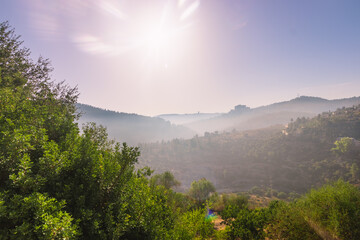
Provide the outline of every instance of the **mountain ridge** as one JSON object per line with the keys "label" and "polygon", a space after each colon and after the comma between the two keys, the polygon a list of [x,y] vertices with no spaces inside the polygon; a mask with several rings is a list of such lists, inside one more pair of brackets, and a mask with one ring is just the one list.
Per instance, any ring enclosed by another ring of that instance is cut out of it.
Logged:
{"label": "mountain ridge", "polygon": [[[323,98],[306,96],[302,96],[290,100],[271,104],[254,108],[249,108],[245,105],[238,105],[227,113],[211,119],[185,124],[185,126],[200,134],[205,132],[224,131],[228,131],[233,129],[240,130],[246,130],[266,127],[278,124],[285,124],[293,119],[300,117],[312,117],[323,112],[330,111],[334,111],[339,108],[345,107],[349,107],[360,104],[360,97],[355,97],[339,99],[329,100]],[[261,118],[264,120],[260,126],[253,126],[255,122],[261,122]],[[274,117],[270,117],[271,114]]]}
{"label": "mountain ridge", "polygon": [[224,131],[241,130],[239,131],[263,128],[279,124],[285,124],[294,119],[305,117],[313,117],[323,112],[335,110],[344,107],[349,107],[360,104],[360,97],[355,97],[339,99],[329,100],[323,98],[306,96],[302,96],[297,98],[254,108],[250,108],[245,105],[236,105],[233,109],[226,113],[201,113],[179,114],[163,114],[152,117],[133,113],[127,113],[104,109],[85,104],[77,103],[78,112],[84,112],[77,123],[95,122],[107,127],[110,137],[120,141],[135,145],[146,142],[166,141],[177,138],[190,138],[197,134],[203,135],[206,132]]}
{"label": "mountain ridge", "polygon": [[76,106],[78,110],[78,113],[82,113],[78,122],[80,125],[90,121],[105,126],[108,130],[109,138],[115,138],[117,141],[126,142],[130,144],[135,145],[141,142],[153,142],[157,141],[168,140],[179,137],[186,138],[192,137],[195,133],[183,126],[178,126],[171,123],[160,118],[145,116],[133,113],[118,112],[110,110],[106,110],[85,104],[77,103]]}

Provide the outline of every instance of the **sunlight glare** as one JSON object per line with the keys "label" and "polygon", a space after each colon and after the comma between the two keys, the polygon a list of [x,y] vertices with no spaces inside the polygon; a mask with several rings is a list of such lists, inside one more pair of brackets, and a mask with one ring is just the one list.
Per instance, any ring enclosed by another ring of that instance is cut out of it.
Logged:
{"label": "sunlight glare", "polygon": [[126,16],[121,10],[114,6],[110,3],[105,1],[106,2],[101,2],[99,3],[102,9],[107,12],[114,16],[115,17],[119,19],[124,20],[126,19]]}
{"label": "sunlight glare", "polygon": [[200,4],[201,3],[197,0],[198,1],[193,2],[183,13],[180,18],[181,21],[185,20],[187,18],[196,11]]}
{"label": "sunlight glare", "polygon": [[180,7],[184,4],[186,0],[179,0],[178,3],[179,8]]}
{"label": "sunlight glare", "polygon": [[146,40],[148,47],[157,49],[159,47],[167,45],[169,39],[169,35],[167,32],[163,31],[160,29],[150,32],[146,38],[148,40]]}

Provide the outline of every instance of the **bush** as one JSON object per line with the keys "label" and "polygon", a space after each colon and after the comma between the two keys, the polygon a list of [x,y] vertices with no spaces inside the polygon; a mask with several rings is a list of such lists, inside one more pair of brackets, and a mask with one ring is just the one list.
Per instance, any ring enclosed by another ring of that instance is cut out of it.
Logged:
{"label": "bush", "polygon": [[214,228],[214,224],[210,221],[206,220],[207,208],[202,208],[200,209],[194,210],[184,213],[178,220],[175,225],[172,236],[174,240],[175,239],[184,240],[197,238],[204,239],[208,239],[213,236],[215,232]]}
{"label": "bush", "polygon": [[272,201],[269,206],[270,212],[270,216],[269,221],[266,227],[265,226],[266,236],[270,239],[286,239],[293,240],[304,239],[314,240],[321,239],[305,220],[301,213],[300,209],[293,203],[288,204],[284,202],[280,201]]}
{"label": "bush", "polygon": [[246,209],[241,209],[238,213],[235,219],[233,220],[227,218],[226,222],[227,221],[229,225],[228,236],[232,239],[264,239],[265,234],[264,227],[268,220],[268,214],[266,209],[256,209],[252,210]]}
{"label": "bush", "polygon": [[298,203],[302,210],[304,215],[307,220],[329,232],[333,235],[343,239],[360,239],[360,191],[354,186],[341,180],[340,180],[331,184],[328,184],[316,190],[312,190],[304,197]]}
{"label": "bush", "polygon": [[217,195],[215,195],[210,198],[210,200],[212,203],[212,209],[217,212],[220,212],[224,210],[227,206],[231,205],[239,207],[240,209],[247,208],[248,206],[248,197],[244,195],[232,194],[223,194],[219,196]]}

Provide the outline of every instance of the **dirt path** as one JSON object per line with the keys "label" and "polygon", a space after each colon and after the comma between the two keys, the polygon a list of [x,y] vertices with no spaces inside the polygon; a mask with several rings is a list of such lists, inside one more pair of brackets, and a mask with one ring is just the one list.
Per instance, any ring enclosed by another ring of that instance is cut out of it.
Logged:
{"label": "dirt path", "polygon": [[226,225],[225,224],[221,224],[221,222],[224,220],[217,214],[216,215],[217,218],[213,221],[214,223],[214,227],[217,231],[222,230],[224,230]]}

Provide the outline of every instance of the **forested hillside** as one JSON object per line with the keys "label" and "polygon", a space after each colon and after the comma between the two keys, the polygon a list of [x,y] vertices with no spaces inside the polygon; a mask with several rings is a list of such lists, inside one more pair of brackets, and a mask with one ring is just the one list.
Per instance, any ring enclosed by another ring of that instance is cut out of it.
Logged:
{"label": "forested hillside", "polygon": [[[141,152],[141,164],[146,164],[159,171],[171,170],[179,180],[183,183],[185,188],[194,180],[205,177],[211,180],[219,191],[247,191],[256,186],[268,189],[273,189],[284,192],[303,192],[314,186],[320,185],[330,180],[341,178],[357,183],[359,182],[360,148],[356,139],[360,139],[360,105],[349,108],[343,108],[333,112],[326,112],[310,119],[299,118],[289,124],[285,127],[280,125],[265,129],[240,132],[236,131],[221,133],[206,133],[204,137],[195,137],[189,140],[181,140],[177,139],[164,143],[144,144],[140,146]],[[344,143],[350,150],[346,152],[339,150]]]}
{"label": "forested hillside", "polygon": [[94,122],[107,128],[110,138],[115,139],[120,142],[126,142],[132,145],[137,145],[138,143],[149,142],[153,142],[165,140],[170,140],[174,138],[192,138],[195,134],[193,131],[183,126],[179,126],[172,124],[169,122],[157,117],[149,117],[136,114],[122,113],[93,107],[89,105],[76,103],[78,113],[81,113],[78,121],[81,127],[82,124],[89,122]]}
{"label": "forested hillside", "polygon": [[79,113],[81,112],[80,118],[77,121],[81,127],[82,123],[93,122],[102,125],[108,129],[109,136],[117,141],[133,144],[170,140],[175,138],[182,139],[190,139],[197,133],[202,136],[205,132],[226,131],[230,131],[234,130],[240,131],[258,129],[280,124],[286,124],[293,119],[305,117],[313,117],[325,111],[333,111],[344,106],[347,107],[360,104],[360,97],[356,97],[344,99],[328,100],[320,98],[302,96],[292,100],[251,109],[243,105],[238,105],[232,110],[225,114],[213,113],[177,114],[165,114],[154,117],[142,116],[142,115],[111,111],[94,107],[89,105],[77,103],[76,105]]}
{"label": "forested hillside", "polygon": [[221,113],[202,113],[198,112],[200,113],[184,114],[166,114],[158,115],[157,117],[161,118],[175,124],[180,125],[188,124],[189,123],[199,121],[213,118],[222,115]]}
{"label": "forested hillside", "polygon": [[205,120],[184,124],[189,128],[201,135],[205,132],[224,131],[230,131],[235,129],[240,131],[263,128],[278,124],[285,124],[289,122],[293,119],[305,117],[313,117],[325,111],[334,111],[338,108],[349,107],[360,104],[360,97],[356,97],[341,99],[331,100],[315,97],[302,96],[291,100],[272,104],[265,106],[254,108],[252,109],[244,105],[239,105],[229,112],[217,117]]}

